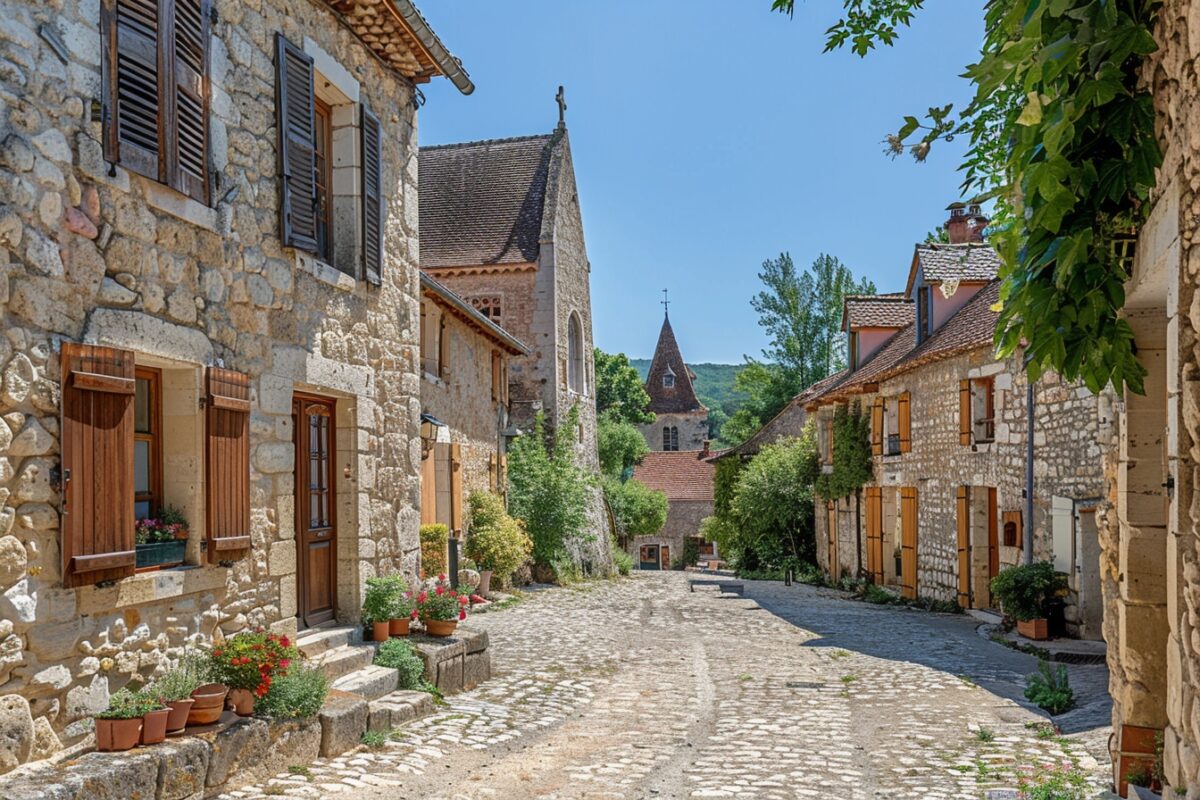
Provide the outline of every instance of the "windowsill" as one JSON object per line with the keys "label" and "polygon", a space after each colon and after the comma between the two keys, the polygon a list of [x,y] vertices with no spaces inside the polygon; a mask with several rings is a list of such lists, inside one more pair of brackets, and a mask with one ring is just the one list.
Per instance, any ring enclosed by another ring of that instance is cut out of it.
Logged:
{"label": "windowsill", "polygon": [[152,208],[214,233],[220,234],[219,215],[216,209],[193,199],[155,180],[130,171],[126,170],[142,187],[144,200]]}
{"label": "windowsill", "polygon": [[78,587],[78,593],[115,593],[115,598],[103,600],[105,607],[115,608],[138,605],[223,589],[227,578],[228,569],[217,565],[199,564],[185,564],[179,566],[138,573],[116,581],[113,586],[101,589],[91,586]]}
{"label": "windowsill", "polygon": [[443,378],[425,371],[422,371],[422,379],[425,381],[440,387],[445,388],[448,384]]}
{"label": "windowsill", "polygon": [[355,291],[358,283],[354,278],[322,260],[318,259],[303,251],[292,248],[297,268],[320,281],[342,291],[351,292]]}

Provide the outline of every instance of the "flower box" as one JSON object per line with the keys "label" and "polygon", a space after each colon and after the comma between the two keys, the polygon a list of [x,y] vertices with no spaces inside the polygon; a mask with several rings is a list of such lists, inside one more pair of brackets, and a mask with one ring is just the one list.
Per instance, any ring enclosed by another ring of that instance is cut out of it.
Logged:
{"label": "flower box", "polygon": [[1029,620],[1017,620],[1017,629],[1019,634],[1026,638],[1037,641],[1045,640],[1049,638],[1048,631],[1048,620],[1044,618]]}
{"label": "flower box", "polygon": [[140,544],[135,545],[136,559],[136,569],[152,567],[173,566],[183,563],[186,545],[186,540],[179,539],[171,541]]}

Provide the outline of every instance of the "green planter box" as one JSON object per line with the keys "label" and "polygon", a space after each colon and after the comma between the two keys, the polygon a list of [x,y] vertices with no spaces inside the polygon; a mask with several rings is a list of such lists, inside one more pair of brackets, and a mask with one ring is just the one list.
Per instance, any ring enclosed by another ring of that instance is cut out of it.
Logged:
{"label": "green planter box", "polygon": [[177,540],[173,541],[141,544],[135,545],[136,557],[136,568],[181,564],[184,559],[186,540]]}

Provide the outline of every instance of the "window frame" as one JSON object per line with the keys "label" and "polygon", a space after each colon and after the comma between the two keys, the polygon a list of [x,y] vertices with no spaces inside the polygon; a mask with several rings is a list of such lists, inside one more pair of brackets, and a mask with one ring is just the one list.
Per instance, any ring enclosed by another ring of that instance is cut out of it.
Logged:
{"label": "window frame", "polygon": [[662,387],[668,389],[675,388],[675,375],[671,372],[663,373],[662,380]]}
{"label": "window frame", "polygon": [[[162,469],[162,369],[138,365],[135,369],[134,430],[133,449],[129,456],[136,461],[136,450],[138,441],[147,441],[149,458],[148,470],[149,492],[137,492],[135,480],[134,493],[135,520],[153,518],[159,514],[163,506]],[[137,405],[136,386],[141,379],[147,381],[150,394],[148,405],[150,431],[144,432],[137,430]],[[136,508],[139,502],[148,502],[149,509],[146,517],[137,517]]]}
{"label": "window frame", "polygon": [[326,263],[335,266],[334,254],[336,232],[333,221],[333,185],[332,166],[334,158],[333,143],[333,107],[314,92],[313,98],[314,134],[314,188],[316,201],[317,239],[317,257]]}
{"label": "window frame", "polygon": [[[969,386],[971,397],[971,425],[972,443],[977,444],[992,444],[995,440],[995,386],[994,375],[970,379]],[[983,392],[982,400],[984,416],[978,416],[976,407],[977,391]]]}
{"label": "window frame", "polygon": [[891,395],[883,398],[882,428],[881,436],[883,456],[888,457],[901,455],[903,451],[901,442],[900,425],[900,395]]}

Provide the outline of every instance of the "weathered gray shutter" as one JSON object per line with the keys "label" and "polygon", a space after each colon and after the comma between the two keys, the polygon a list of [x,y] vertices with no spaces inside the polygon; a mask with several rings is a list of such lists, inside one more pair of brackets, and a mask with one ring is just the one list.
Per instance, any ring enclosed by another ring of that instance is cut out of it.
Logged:
{"label": "weathered gray shutter", "polygon": [[378,286],[381,282],[383,259],[383,214],[381,189],[382,177],[381,127],[378,119],[363,106],[361,114],[363,211],[363,249],[366,281]]}
{"label": "weathered gray shutter", "polygon": [[158,180],[160,176],[161,135],[160,130],[159,41],[160,20],[157,0],[104,0],[101,9],[101,23],[104,41],[105,113],[105,158],[139,174]]}
{"label": "weathered gray shutter", "polygon": [[202,202],[208,199],[208,159],[207,136],[209,51],[211,13],[209,0],[174,0],[171,18],[173,67],[170,90],[173,94],[173,115],[168,115],[168,141],[174,156],[167,161],[167,183],[182,193]]}
{"label": "weathered gray shutter", "polygon": [[277,117],[279,148],[281,236],[282,244],[316,254],[318,248],[316,235],[317,209],[315,174],[315,141],[313,60],[282,35],[276,33],[277,102]]}

